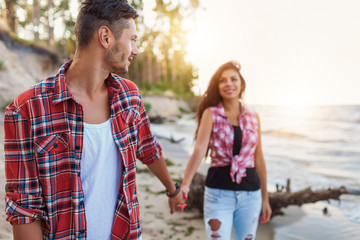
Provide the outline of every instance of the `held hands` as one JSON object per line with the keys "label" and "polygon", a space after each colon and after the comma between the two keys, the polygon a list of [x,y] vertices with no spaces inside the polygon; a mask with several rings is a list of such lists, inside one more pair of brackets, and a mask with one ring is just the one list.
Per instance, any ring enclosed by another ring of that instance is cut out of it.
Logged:
{"label": "held hands", "polygon": [[[183,198],[183,200],[187,200],[189,191],[190,190],[188,186],[184,185],[182,185],[180,189],[180,193],[182,194]],[[177,207],[179,207],[181,210],[182,212],[187,205],[186,203],[182,204],[178,204]]]}
{"label": "held hands", "polygon": [[179,208],[183,211],[183,207],[184,209],[186,206],[182,192],[181,191],[174,197],[169,197],[168,201],[169,203],[170,209],[170,213],[173,214],[175,210],[175,206]]}
{"label": "held hands", "polygon": [[168,193],[167,191],[168,200],[170,208],[170,213],[173,214],[175,210],[175,206],[181,209],[182,212],[186,205],[184,198],[183,192],[180,190],[178,185],[176,183],[176,191],[172,193]]}
{"label": "held hands", "polygon": [[269,221],[271,217],[272,212],[268,199],[267,200],[263,200],[262,203],[262,213],[260,217],[260,222],[263,223],[269,222]]}

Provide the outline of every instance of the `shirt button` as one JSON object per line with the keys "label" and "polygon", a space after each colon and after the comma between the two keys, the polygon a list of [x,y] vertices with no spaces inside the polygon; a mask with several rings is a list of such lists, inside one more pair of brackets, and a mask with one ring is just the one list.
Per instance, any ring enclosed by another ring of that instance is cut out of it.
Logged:
{"label": "shirt button", "polygon": [[76,146],[75,149],[78,150],[80,149],[80,146]]}
{"label": "shirt button", "polygon": [[77,174],[80,178],[80,170]]}
{"label": "shirt button", "polygon": [[58,147],[58,143],[55,143],[53,147],[56,148]]}

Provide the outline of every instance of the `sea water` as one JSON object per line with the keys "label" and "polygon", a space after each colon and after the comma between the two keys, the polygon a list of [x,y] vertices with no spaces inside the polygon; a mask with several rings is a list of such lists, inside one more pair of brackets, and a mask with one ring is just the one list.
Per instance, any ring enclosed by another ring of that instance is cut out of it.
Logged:
{"label": "sea water", "polygon": [[[287,178],[291,179],[291,191],[297,191],[310,186],[314,190],[328,188],[336,188],[344,186],[353,191],[360,191],[360,106],[275,106],[253,105],[249,107],[259,114],[261,122],[262,142],[263,151],[267,165],[269,191],[275,191],[275,184],[286,185]],[[196,127],[196,121],[192,113],[162,124],[152,124],[153,132],[159,137],[172,138],[176,140],[183,139],[180,144],[191,154],[194,144],[194,134]],[[346,194],[341,196],[341,201],[331,201],[332,204],[340,208],[350,220],[360,223],[360,195],[352,195]]]}

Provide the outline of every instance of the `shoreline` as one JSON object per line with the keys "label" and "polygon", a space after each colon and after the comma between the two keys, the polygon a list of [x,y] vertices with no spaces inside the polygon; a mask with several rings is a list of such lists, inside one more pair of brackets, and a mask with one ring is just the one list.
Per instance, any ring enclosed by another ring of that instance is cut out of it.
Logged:
{"label": "shoreline", "polygon": [[[286,240],[297,239],[301,240],[314,239],[322,240],[341,239],[355,240],[359,238],[360,234],[360,224],[350,221],[339,208],[322,201],[314,204],[306,204],[300,207],[294,206],[284,209],[285,216],[276,216],[268,223],[259,225],[256,239],[261,240]],[[206,239],[203,220],[198,211],[188,212],[181,212],[177,211],[172,215],[170,214],[166,196],[163,192],[164,188],[158,179],[147,172],[147,167],[138,161],[137,172],[137,186],[139,195],[140,209],[140,220],[144,240],[179,239],[183,240]],[[172,143],[165,139],[158,139],[163,148],[164,157],[170,160],[173,165],[167,167],[173,179],[177,179],[183,176],[187,162],[189,158],[189,154],[181,144]],[[12,227],[5,219],[6,217],[4,212],[5,204],[3,200],[0,203],[2,209],[0,223],[0,239],[4,240],[8,240],[12,239]],[[1,162],[0,182],[3,186],[0,191],[2,200],[4,199],[4,185],[5,181],[4,170],[4,154],[1,154],[0,158]],[[0,134],[0,151],[3,153],[3,113],[1,113],[0,118],[1,127]],[[206,174],[206,166],[202,165],[199,171]],[[328,210],[328,214],[324,215],[322,211],[325,206]]]}
{"label": "shoreline", "polygon": [[[292,206],[283,209],[285,216],[276,216],[268,223],[259,225],[256,239],[261,240],[286,240],[297,239],[301,240],[316,239],[320,240],[341,239],[356,240],[360,235],[360,224],[353,222],[345,216],[341,209],[330,204],[325,201],[321,201],[313,204],[305,204],[300,207],[296,206]],[[144,240],[151,239],[179,239],[183,240],[202,239],[206,239],[203,220],[198,211],[190,212],[176,212],[170,216],[166,197],[161,192],[164,188],[158,179],[149,174],[139,173],[137,177],[140,207],[140,218],[143,235]],[[173,179],[183,175],[189,158],[189,154],[181,144],[172,143],[164,139],[157,139],[163,148],[163,153],[164,157],[170,159],[175,165],[167,167]],[[203,163],[199,170],[202,174],[206,173],[206,167]],[[147,168],[139,162],[138,168],[141,169]],[[328,214],[324,215],[323,210],[326,206]]]}

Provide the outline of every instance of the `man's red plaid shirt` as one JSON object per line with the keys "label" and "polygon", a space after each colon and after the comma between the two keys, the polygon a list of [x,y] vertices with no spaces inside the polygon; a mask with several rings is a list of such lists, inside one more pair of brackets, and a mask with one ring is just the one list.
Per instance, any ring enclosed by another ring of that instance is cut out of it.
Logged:
{"label": "man's red plaid shirt", "polygon": [[[83,111],[81,105],[75,101],[68,89],[65,80],[65,71],[71,65],[71,61],[64,64],[57,75],[46,79],[20,95],[6,108],[4,124],[5,130],[6,209],[7,219],[11,224],[22,224],[29,223],[40,219],[43,231],[44,239],[86,239],[86,224],[84,202],[84,194],[82,190],[80,175],[80,165],[83,143]],[[135,179],[136,159],[140,160],[145,164],[152,164],[161,156],[161,148],[152,135],[148,118],[139,92],[135,84],[116,75],[110,74],[106,81],[108,87],[113,137],[121,155],[124,164],[112,231],[111,239],[136,239],[140,236],[139,209]]]}

